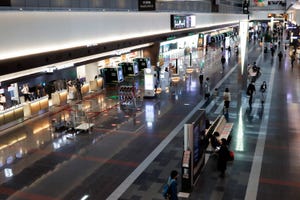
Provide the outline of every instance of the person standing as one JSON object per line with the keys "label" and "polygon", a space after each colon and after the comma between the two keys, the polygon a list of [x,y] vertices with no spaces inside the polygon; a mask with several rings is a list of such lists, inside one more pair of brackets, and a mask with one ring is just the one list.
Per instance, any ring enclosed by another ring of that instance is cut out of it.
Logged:
{"label": "person standing", "polygon": [[25,102],[28,101],[30,101],[30,93],[28,84],[23,84],[23,87],[21,91],[23,93]]}
{"label": "person standing", "polygon": [[252,82],[248,85],[247,90],[247,95],[249,95],[249,105],[250,109],[252,109],[253,97],[253,95],[256,91],[254,83],[254,81],[250,81]]}
{"label": "person standing", "polygon": [[224,106],[224,114],[228,120],[228,114],[229,106],[231,99],[231,95],[228,88],[226,88],[223,94]]}
{"label": "person standing", "polygon": [[227,166],[227,162],[229,159],[229,150],[227,146],[227,140],[224,138],[222,138],[221,141],[221,145],[219,150],[218,151],[218,170],[221,172],[220,177],[223,178],[225,177],[225,173]]}
{"label": "person standing", "polygon": [[82,94],[81,89],[82,85],[81,81],[77,78],[75,82],[75,85],[78,97],[78,100],[82,100]]}
{"label": "person standing", "polygon": [[6,107],[6,99],[5,94],[0,94],[0,111],[4,110]]}

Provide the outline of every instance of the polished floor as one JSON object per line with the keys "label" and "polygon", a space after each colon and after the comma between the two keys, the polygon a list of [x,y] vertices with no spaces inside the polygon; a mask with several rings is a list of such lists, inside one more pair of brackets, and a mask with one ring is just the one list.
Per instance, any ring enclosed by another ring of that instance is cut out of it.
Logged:
{"label": "polished floor", "polygon": [[[211,97],[209,101],[204,100],[203,90],[198,81],[198,71],[194,71],[190,76],[171,87],[170,91],[161,93],[155,98],[147,98],[135,108],[128,106],[120,106],[117,97],[117,87],[109,87],[102,91],[84,97],[84,101],[75,101],[63,107],[53,107],[49,112],[2,131],[0,139],[0,199],[50,199],[81,200],[88,199],[115,199],[132,200],[163,199],[161,194],[162,188],[171,170],[176,169],[181,173],[180,167],[183,149],[183,125],[195,111],[201,108],[206,110],[207,117],[212,120],[222,113],[223,104],[221,96],[227,86],[232,96],[229,112],[229,121],[234,123],[230,147],[235,153],[235,160],[228,164],[225,178],[220,178],[216,168],[216,159],[211,153],[206,154],[206,163],[198,181],[188,199],[218,200],[257,199],[265,200],[300,199],[300,161],[298,160],[300,148],[299,143],[300,95],[299,86],[300,70],[297,64],[292,70],[287,50],[281,64],[276,55],[273,59],[270,52],[264,54],[259,43],[250,42],[248,50],[248,63],[256,62],[261,68],[262,74],[255,84],[257,90],[251,110],[248,104],[248,98],[245,93],[248,77],[241,75],[240,60],[234,55],[229,56],[223,71],[220,60],[220,51],[210,49],[205,57],[199,52],[198,59],[205,59],[205,77],[210,77],[212,89],[219,88],[219,94]],[[76,134],[60,133],[53,130],[50,123],[54,120],[87,120],[95,125],[90,133]],[[263,106],[260,101],[259,85],[264,81],[268,84],[266,101]],[[140,80],[136,81],[137,86],[141,87]],[[181,178],[177,190],[181,190]]]}

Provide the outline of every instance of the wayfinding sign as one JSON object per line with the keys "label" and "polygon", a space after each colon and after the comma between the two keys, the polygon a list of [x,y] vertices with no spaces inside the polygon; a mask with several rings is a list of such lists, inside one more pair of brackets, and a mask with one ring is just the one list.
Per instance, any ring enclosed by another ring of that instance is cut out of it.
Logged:
{"label": "wayfinding sign", "polygon": [[155,10],[155,0],[139,0],[138,3],[139,4],[138,7],[139,11],[151,11]]}

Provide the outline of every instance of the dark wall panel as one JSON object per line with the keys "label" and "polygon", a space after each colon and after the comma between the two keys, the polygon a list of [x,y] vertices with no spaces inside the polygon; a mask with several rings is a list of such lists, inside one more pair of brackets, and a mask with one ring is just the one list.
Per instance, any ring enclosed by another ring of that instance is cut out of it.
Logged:
{"label": "dark wall panel", "polygon": [[0,2],[0,6],[11,6],[11,0],[1,0]]}

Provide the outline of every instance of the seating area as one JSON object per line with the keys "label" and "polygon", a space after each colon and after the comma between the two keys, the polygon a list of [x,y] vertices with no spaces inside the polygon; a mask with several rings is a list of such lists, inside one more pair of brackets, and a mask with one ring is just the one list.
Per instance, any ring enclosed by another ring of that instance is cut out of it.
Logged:
{"label": "seating area", "polygon": [[220,118],[220,119],[214,131],[215,132],[219,132],[220,134],[221,135],[217,138],[220,140],[223,138],[228,139],[229,136],[233,127],[233,123],[227,123],[227,121],[223,114]]}
{"label": "seating area", "polygon": [[[233,123],[228,123],[224,115],[219,115],[211,124],[209,128],[207,129],[206,134],[209,138],[211,138],[215,132],[219,132],[220,135],[216,138],[220,141],[223,137],[224,138],[228,140],[228,139],[233,128]],[[211,143],[207,146],[206,152],[210,153],[215,152],[215,150],[211,144]]]}

